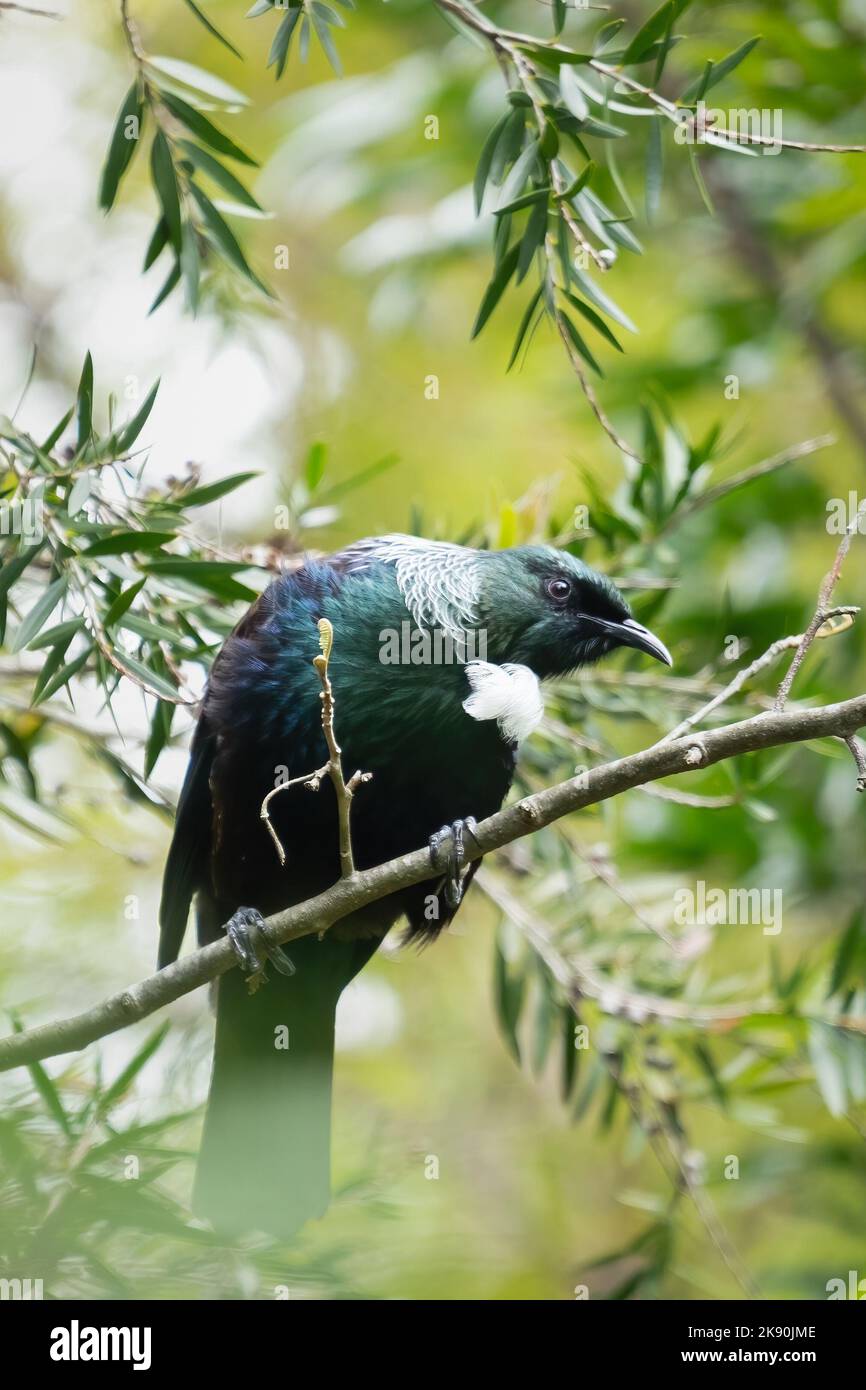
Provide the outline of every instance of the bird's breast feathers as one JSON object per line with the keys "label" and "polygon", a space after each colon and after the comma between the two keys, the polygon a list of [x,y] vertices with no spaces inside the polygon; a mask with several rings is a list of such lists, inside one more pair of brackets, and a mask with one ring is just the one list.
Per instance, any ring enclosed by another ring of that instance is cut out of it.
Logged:
{"label": "bird's breast feathers", "polygon": [[484,661],[473,661],[466,666],[465,671],[472,692],[463,702],[463,708],[470,717],[478,721],[495,720],[504,738],[510,742],[521,742],[540,725],[544,711],[543,700],[538,679],[528,666],[512,663],[497,665]]}

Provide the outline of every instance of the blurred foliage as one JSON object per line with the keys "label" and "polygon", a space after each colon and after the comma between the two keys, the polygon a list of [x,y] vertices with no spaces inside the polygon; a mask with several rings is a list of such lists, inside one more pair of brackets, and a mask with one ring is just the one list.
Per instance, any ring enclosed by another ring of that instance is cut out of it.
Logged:
{"label": "blurred foliage", "polygon": [[[160,209],[147,258],[167,252],[190,305],[243,336],[259,318],[291,317],[310,362],[272,517],[263,499],[257,545],[224,534],[220,500],[263,489],[245,458],[223,479],[150,477],[144,440],[152,394],[122,421],[115,400],[102,416],[88,358],[70,412],[48,433],[0,420],[3,505],[39,504],[45,530],[39,544],[4,533],[0,810],[11,835],[2,881],[18,911],[0,955],[5,1004],[30,1018],[67,1012],[150,965],[158,874],[190,711],[213,654],[251,592],[304,552],[387,526],[488,546],[552,539],[614,575],[676,653],[677,670],[661,676],[630,656],[555,689],[543,728],[524,750],[518,792],[652,742],[715,695],[773,640],[804,628],[835,544],[824,527],[827,500],[863,486],[864,186],[857,156],[788,151],[757,162],[712,139],[661,149],[670,122],[612,76],[555,57],[567,48],[619,66],[684,112],[706,97],[731,109],[783,109],[785,138],[847,144],[863,128],[866,10],[853,0],[614,7],[616,14],[527,1],[458,7],[503,31],[545,35],[544,45],[514,44],[504,85],[491,51],[418,0],[359,7],[339,44],[349,79],[330,81],[335,9],[305,0],[247,29],[235,4],[132,3],[125,12],[161,59],[131,55],[119,20],[93,40],[117,71],[116,105],[137,68],[114,131],[130,113],[165,139],[148,163],[113,139],[99,194]],[[340,1054],[336,1108],[341,1196],[326,1221],[289,1252],[253,1238],[227,1249],[188,1218],[188,1181],[209,1039],[199,999],[174,1014],[170,1035],[136,1035],[119,1059],[109,1039],[91,1063],[52,1062],[3,1089],[2,1275],[42,1277],[55,1296],[272,1297],[285,1285],[298,1297],[566,1297],[584,1283],[593,1297],[825,1296],[825,1284],[862,1260],[866,970],[859,815],[847,752],[829,744],[750,757],[596,807],[515,845],[483,871],[450,939],[416,961],[382,951],[358,997],[372,1018],[395,993],[405,1004],[398,1031]],[[697,883],[783,891],[785,928],[777,938],[752,925],[671,927],[676,890]],[[863,688],[863,643],[857,626],[813,647],[796,698],[841,698]],[[329,396],[308,324],[337,333],[355,365]],[[560,355],[579,369],[605,368],[603,417],[626,451],[606,438]],[[519,337],[535,349],[515,356],[514,323],[496,306],[511,281],[537,275]],[[765,708],[781,670],[771,667],[712,717],[724,720]],[[282,244],[291,246],[291,276],[261,276],[276,300],[246,288]],[[143,934],[118,933],[114,922],[132,889],[143,896]],[[583,265],[574,226],[611,268]],[[842,588],[858,594],[856,541]],[[442,1161],[440,1181],[418,1179],[431,1155]],[[627,357],[609,338],[637,326]],[[218,230],[244,211],[246,236]],[[256,35],[274,19],[270,54]],[[61,357],[49,340],[40,371]]]}

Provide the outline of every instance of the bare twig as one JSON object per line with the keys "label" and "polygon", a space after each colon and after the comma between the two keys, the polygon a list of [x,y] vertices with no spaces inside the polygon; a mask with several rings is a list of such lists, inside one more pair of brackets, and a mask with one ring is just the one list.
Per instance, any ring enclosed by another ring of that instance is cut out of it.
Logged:
{"label": "bare twig", "polygon": [[13,0],[0,0],[0,11],[12,11],[21,13],[36,17],[42,17],[57,20],[62,20],[63,16],[59,13],[18,3]]}
{"label": "bare twig", "polygon": [[[803,642],[806,634],[799,634],[778,639],[746,667],[740,669],[728,684],[709,701],[679,724],[660,741],[664,742],[679,737],[705,721],[707,716],[726,703],[759,673],[776,662],[786,650],[798,649]],[[828,610],[815,632],[815,637],[824,638],[832,636],[845,629],[832,623],[834,619],[845,615],[852,619],[861,610],[848,606]]]}
{"label": "bare twig", "polygon": [[779,687],[774,706],[775,711],[783,710],[796,676],[809,648],[829,616],[829,603],[841,574],[843,564],[860,521],[866,512],[866,504],[862,504],[850,522],[840,542],[832,568],[822,584],[815,613],[799,644],[788,669]]}
{"label": "bare twig", "polygon": [[[654,781],[754,751],[827,737],[848,738],[866,724],[866,694],[837,704],[762,713],[750,719],[693,736],[664,743],[595,768],[589,772],[522,799],[481,822],[465,847],[466,860],[470,862],[576,811]],[[136,1022],[238,965],[237,955],[225,936],[76,1016],[0,1040],[0,1071],[82,1048],[96,1040]],[[425,847],[373,868],[342,877],[324,893],[267,918],[261,930],[264,943],[272,947],[324,930],[363,907],[408,886],[426,881],[431,875],[429,850]]]}
{"label": "bare twig", "polygon": [[271,822],[268,807],[273,797],[292,786],[304,783],[309,790],[318,791],[325,776],[329,776],[335,790],[338,812],[341,875],[345,878],[351,877],[355,871],[351,839],[351,805],[356,788],[371,780],[373,773],[356,771],[346,783],[343,772],[341,750],[336,738],[334,724],[335,697],[329,675],[329,661],[333,643],[333,628],[329,620],[323,618],[319,622],[321,653],[312,661],[322,685],[322,726],[329,754],[329,761],[314,772],[294,778],[273,788],[263,800],[260,815],[275,845],[281,866],[286,862],[285,850]]}
{"label": "bare twig", "polygon": [[860,739],[853,735],[843,739],[853,757],[858,771],[857,788],[858,792],[866,792],[866,749]]}
{"label": "bare twig", "polygon": [[677,509],[657,531],[656,537],[660,538],[697,511],[715,503],[731,492],[750,483],[758,478],[774,472],[791,462],[836,443],[835,437],[828,434],[801,442],[751,466],[696,495]]}
{"label": "bare twig", "polygon": [[555,319],[557,329],[564,344],[571,367],[577,377],[584,395],[594,415],[605,432],[619,450],[640,464],[640,457],[632,446],[628,444],[615,428],[603,409],[582,365],[565,323],[564,316],[556,310]]}

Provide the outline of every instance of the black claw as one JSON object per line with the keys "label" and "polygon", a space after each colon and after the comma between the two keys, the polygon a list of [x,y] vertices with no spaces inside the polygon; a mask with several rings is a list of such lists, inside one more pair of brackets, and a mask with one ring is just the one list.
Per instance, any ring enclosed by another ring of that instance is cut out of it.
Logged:
{"label": "black claw", "polygon": [[445,900],[449,907],[456,909],[462,900],[463,890],[461,875],[466,858],[464,837],[467,833],[474,839],[477,823],[472,816],[456,820],[450,825],[445,825],[431,836],[429,842],[430,859],[434,869],[445,875],[444,892]]}
{"label": "black claw", "polygon": [[267,946],[259,936],[265,920],[256,908],[241,907],[233,915],[225,929],[234,951],[243,970],[253,977],[264,977],[265,966],[258,953],[259,948],[279,973],[290,976],[296,972],[290,957],[278,946]]}

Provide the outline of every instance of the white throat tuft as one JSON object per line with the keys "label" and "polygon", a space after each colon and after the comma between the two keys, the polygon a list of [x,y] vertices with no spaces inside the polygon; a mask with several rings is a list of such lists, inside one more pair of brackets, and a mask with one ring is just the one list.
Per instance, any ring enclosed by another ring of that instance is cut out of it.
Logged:
{"label": "white throat tuft", "polygon": [[463,708],[474,720],[483,721],[495,719],[505,739],[520,742],[539,726],[545,712],[538,677],[525,665],[510,663],[499,665],[483,661],[473,661],[466,665],[465,670],[472,692],[463,702]]}

